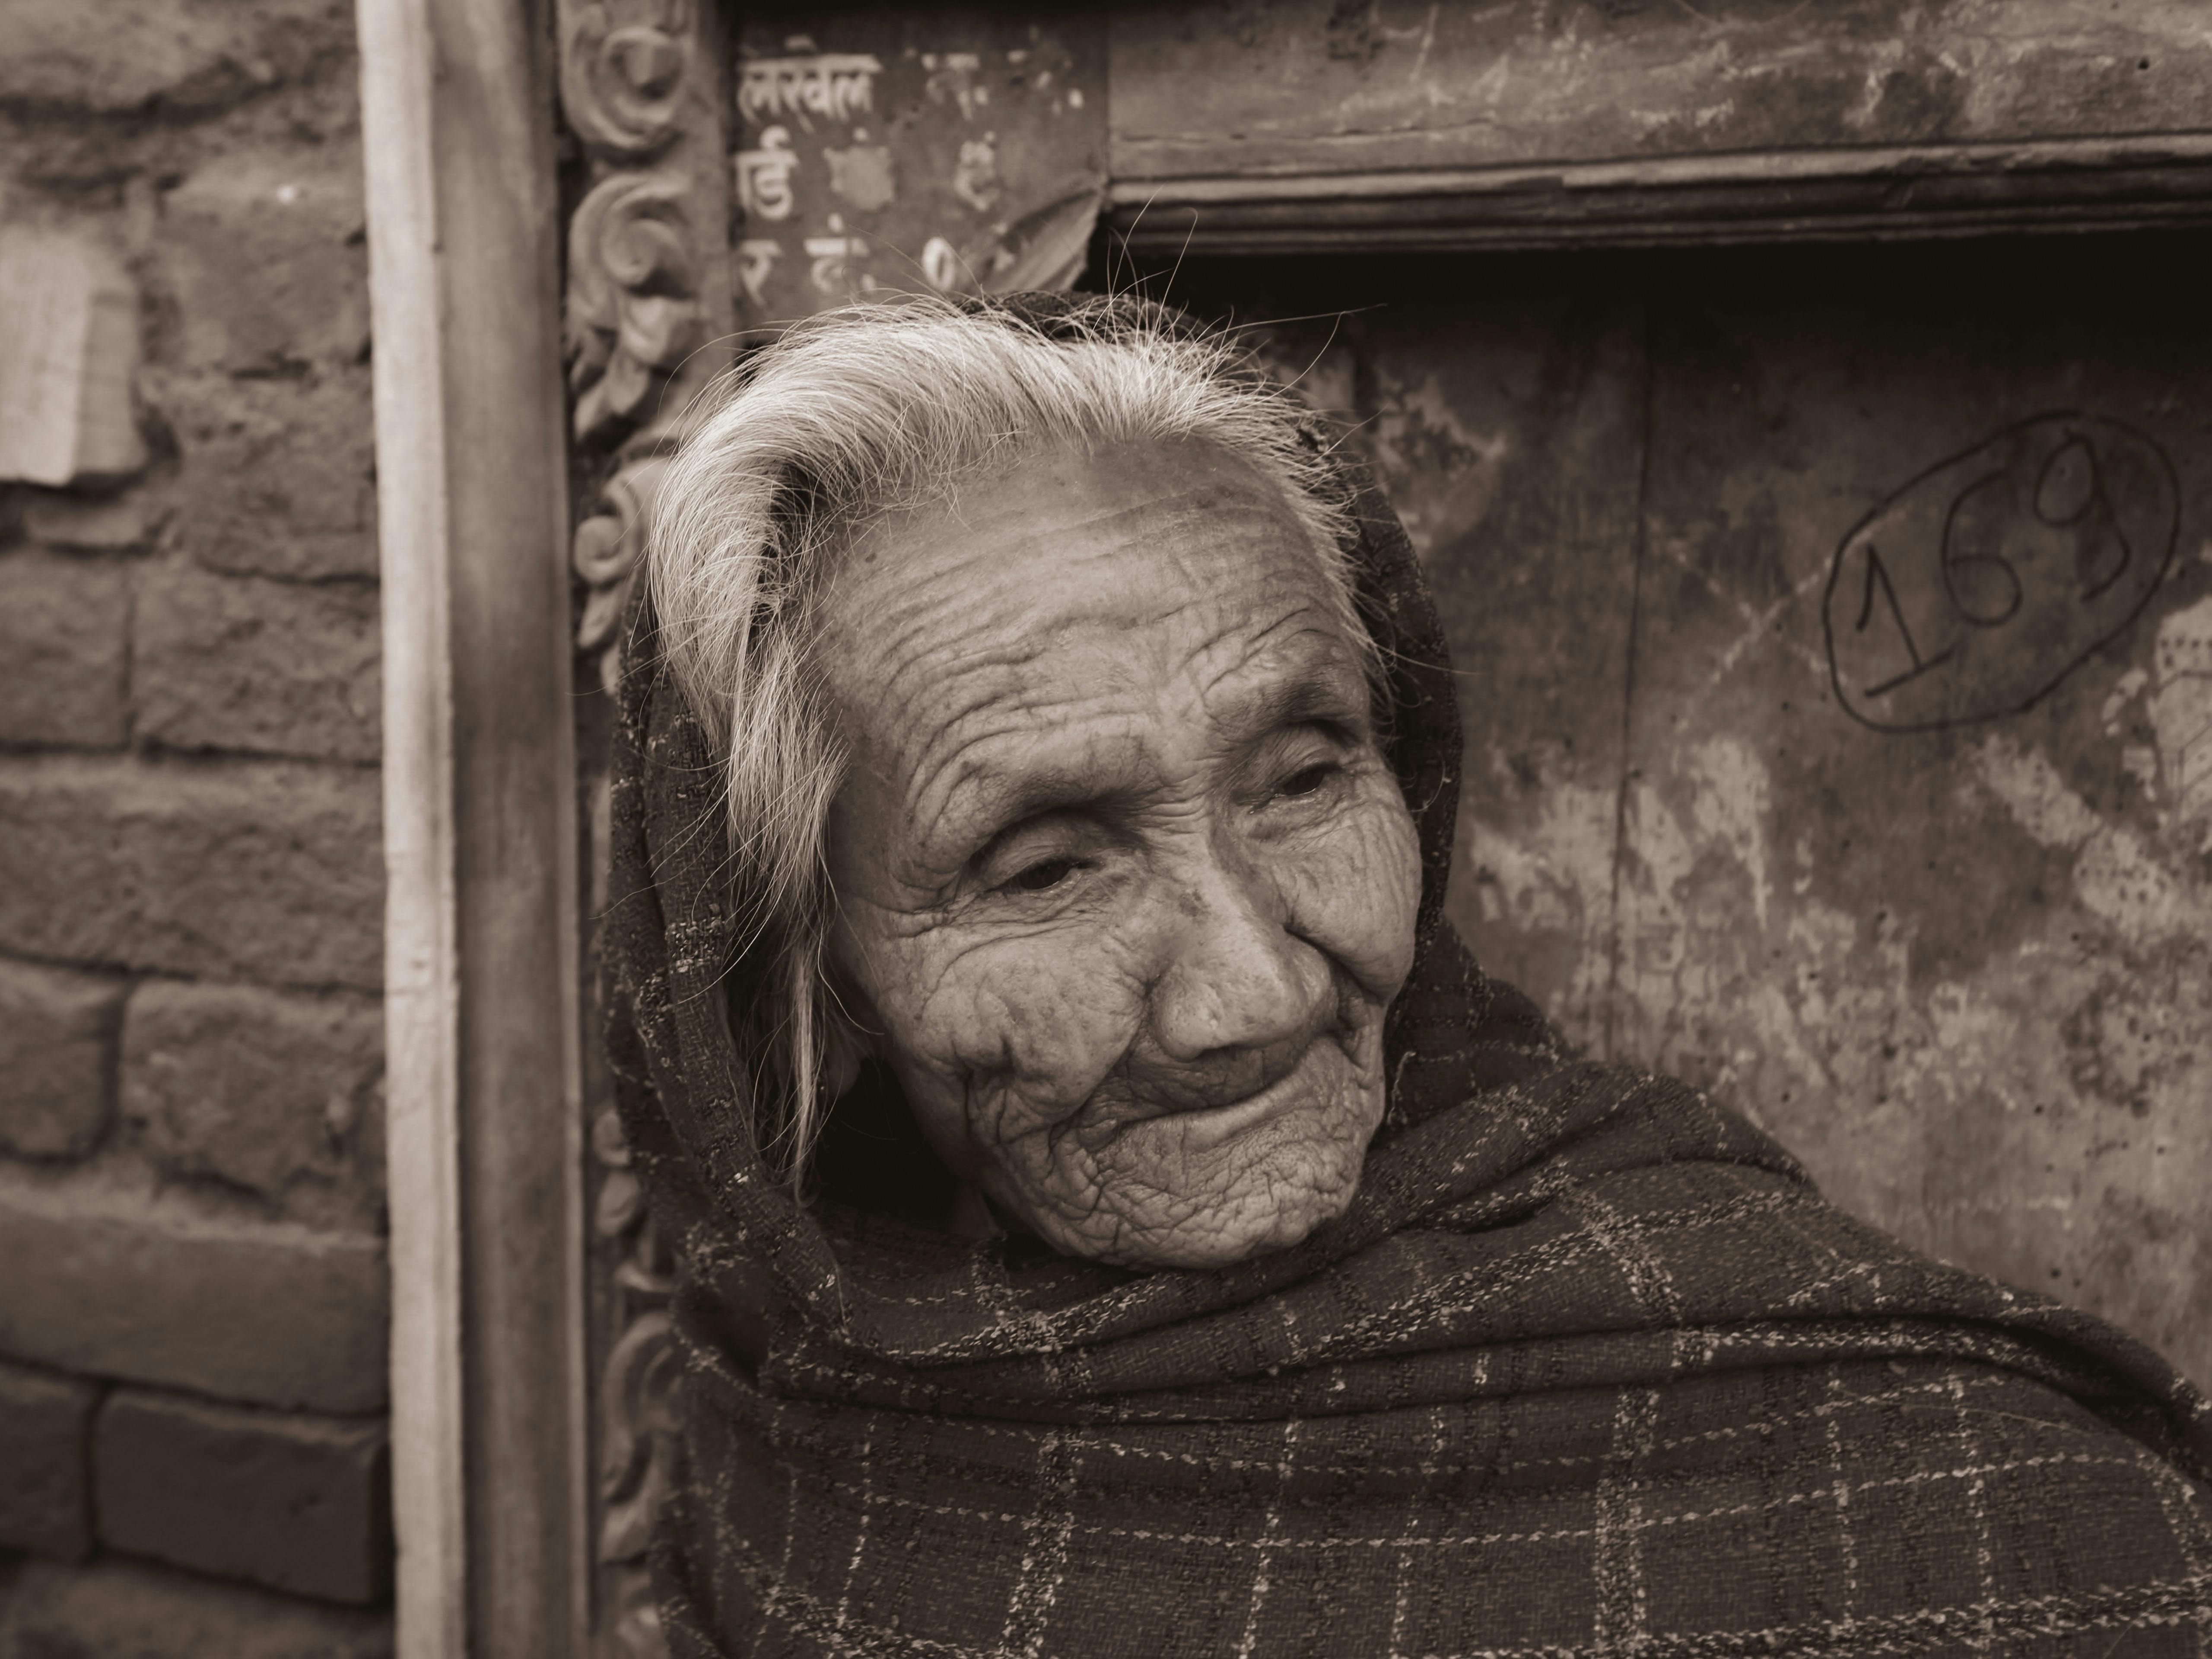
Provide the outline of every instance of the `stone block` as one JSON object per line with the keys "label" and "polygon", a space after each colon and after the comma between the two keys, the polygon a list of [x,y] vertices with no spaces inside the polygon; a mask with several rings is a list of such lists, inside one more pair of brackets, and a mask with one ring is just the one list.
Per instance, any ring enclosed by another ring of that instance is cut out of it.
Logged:
{"label": "stone block", "polygon": [[125,568],[112,561],[88,562],[30,550],[0,555],[0,659],[8,665],[0,677],[0,742],[106,748],[122,744],[130,735],[126,676],[130,597]]}
{"label": "stone block", "polygon": [[376,1410],[385,1401],[389,1285],[382,1241],[370,1236],[321,1232],[297,1224],[211,1215],[185,1197],[88,1170],[59,1175],[0,1165],[0,1354],[74,1373],[183,1389],[234,1401],[342,1413]]}
{"label": "stone block", "polygon": [[113,481],[137,474],[149,459],[137,422],[135,381],[139,358],[137,290],[114,256],[88,239],[63,233],[20,228],[0,232],[0,479],[59,487]]}
{"label": "stone block", "polygon": [[173,111],[216,110],[273,85],[298,79],[351,53],[352,11],[337,0],[105,0],[93,6],[70,0],[9,0],[8,51],[0,54],[0,103],[65,112],[76,119],[89,112],[131,111],[154,105]]}
{"label": "stone block", "polygon": [[180,371],[161,376],[155,396],[178,435],[185,465],[171,493],[178,513],[174,540],[210,568],[302,580],[375,575],[374,439],[368,369],[325,368],[306,380],[239,380],[216,371]]}
{"label": "stone block", "polygon": [[376,588],[361,582],[314,586],[219,575],[187,562],[143,571],[133,614],[132,653],[136,730],[142,739],[172,748],[225,750],[373,762],[380,757],[379,602]]}
{"label": "stone block", "polygon": [[0,1603],[0,1655],[8,1659],[390,1659],[394,1648],[390,1613],[336,1607],[112,1557],[78,1568],[35,1561],[24,1565]]}
{"label": "stone block", "polygon": [[211,158],[163,197],[161,252],[179,319],[170,359],[185,368],[217,368],[234,374],[280,375],[361,362],[369,333],[361,154],[357,142],[342,141],[234,150]]}
{"label": "stone block", "polygon": [[22,531],[31,540],[46,547],[74,551],[123,552],[139,550],[150,544],[160,526],[160,518],[139,495],[116,497],[87,496],[44,491],[28,494],[21,515]]}
{"label": "stone block", "polygon": [[80,1158],[94,1150],[104,1135],[112,1111],[115,1032],[125,985],[118,980],[26,963],[0,961],[0,1151],[22,1158]]}
{"label": "stone block", "polygon": [[94,1483],[101,1542],[110,1549],[319,1599],[361,1604],[381,1600],[389,1591],[392,1549],[386,1435],[382,1420],[346,1420],[222,1405],[168,1395],[123,1388],[111,1393],[99,1413],[94,1434]]}
{"label": "stone block", "polygon": [[100,1390],[88,1382],[0,1363],[0,1550],[20,1550],[67,1560],[80,1559],[90,1552],[92,1539],[88,1443],[90,1423]]}
{"label": "stone block", "polygon": [[373,1230],[380,1218],[382,1197],[382,1014],[380,1002],[360,996],[283,994],[252,988],[157,981],[142,984],[127,1006],[120,1073],[122,1115],[155,1166],[166,1176],[216,1179],[255,1194],[292,1219]]}
{"label": "stone block", "polygon": [[259,762],[150,764],[134,757],[0,756],[0,949],[46,959],[279,984],[379,988],[383,884],[379,776],[371,769]]}

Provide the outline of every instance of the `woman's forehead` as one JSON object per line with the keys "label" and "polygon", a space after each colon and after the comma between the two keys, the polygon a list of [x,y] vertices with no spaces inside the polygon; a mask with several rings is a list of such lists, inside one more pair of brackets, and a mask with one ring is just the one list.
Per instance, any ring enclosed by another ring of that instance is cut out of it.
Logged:
{"label": "woman's forehead", "polygon": [[1361,682],[1355,653],[1334,623],[1327,580],[1299,524],[1272,483],[1215,451],[1191,445],[1049,458],[1048,464],[988,481],[871,535],[832,590],[823,636],[823,667],[856,759],[918,811],[947,811],[963,784],[1018,767],[1024,755],[1084,748],[1109,731],[1158,749],[1241,731],[1269,706],[1278,684],[1343,681],[1356,697]]}
{"label": "woman's forehead", "polygon": [[1045,453],[1016,470],[969,483],[945,499],[880,523],[848,551],[828,592],[823,619],[823,665],[840,696],[898,699],[915,678],[940,681],[960,670],[1019,666],[1102,633],[1134,660],[1189,647],[1194,633],[1238,634],[1241,623],[1326,598],[1328,586],[1304,528],[1273,483],[1211,445],[1181,443]]}
{"label": "woman's forehead", "polygon": [[912,586],[946,563],[1006,559],[1033,551],[1044,563],[1125,546],[1170,557],[1186,543],[1202,540],[1235,521],[1291,526],[1297,523],[1280,486],[1235,453],[1203,439],[1053,446],[1025,454],[1014,464],[960,479],[919,504],[872,520],[839,561],[838,585],[882,578],[892,588]]}

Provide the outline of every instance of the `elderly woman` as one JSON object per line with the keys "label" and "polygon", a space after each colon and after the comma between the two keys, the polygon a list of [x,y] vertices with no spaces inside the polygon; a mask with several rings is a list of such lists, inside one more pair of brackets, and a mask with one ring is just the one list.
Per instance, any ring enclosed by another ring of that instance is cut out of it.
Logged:
{"label": "elderly woman", "polygon": [[1573,1062],[1527,1001],[1484,975],[1442,921],[1461,744],[1445,649],[1403,532],[1364,475],[1221,343],[1135,301],[886,305],[817,319],[754,356],[703,416],[667,481],[632,643],[617,765],[612,1039],[627,1126],[681,1269],[684,1473],[662,1516],[656,1565],[676,1655],[2199,1654],[2212,1625],[2206,1408],[2157,1358],[2090,1318],[1924,1260],[1825,1206],[1786,1152],[1696,1091],[1638,1071]]}

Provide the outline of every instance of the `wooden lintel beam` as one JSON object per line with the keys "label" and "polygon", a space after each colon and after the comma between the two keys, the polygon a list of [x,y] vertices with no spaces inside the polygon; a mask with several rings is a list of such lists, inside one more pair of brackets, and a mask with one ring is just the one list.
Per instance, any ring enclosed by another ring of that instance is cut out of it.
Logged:
{"label": "wooden lintel beam", "polygon": [[1684,156],[1541,167],[1413,169],[1359,173],[1223,175],[1115,180],[1110,222],[1138,249],[1203,252],[1317,252],[1335,247],[1398,250],[1856,239],[2138,226],[2212,219],[2212,134],[2179,133],[2098,140]]}

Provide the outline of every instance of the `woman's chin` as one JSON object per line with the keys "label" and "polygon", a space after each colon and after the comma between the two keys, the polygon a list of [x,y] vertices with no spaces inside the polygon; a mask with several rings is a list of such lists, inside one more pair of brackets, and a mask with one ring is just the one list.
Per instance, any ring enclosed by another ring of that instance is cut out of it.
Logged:
{"label": "woman's chin", "polygon": [[1292,1248],[1344,1212],[1353,1193],[1346,1188],[1340,1200],[1291,1212],[1278,1205],[1248,1225],[1235,1224],[1212,1231],[1180,1230],[1139,1242],[1142,1248],[1115,1259],[1118,1265],[1140,1268],[1207,1270],[1224,1268]]}
{"label": "woman's chin", "polygon": [[1295,1246],[1344,1212],[1356,1194],[1367,1135],[1317,1133],[1286,1124],[1262,1128],[1218,1149],[1212,1181],[1192,1182],[1184,1168],[1145,1168],[1143,1161],[1096,1184],[1080,1205],[999,1200],[1063,1254],[1137,1269],[1218,1269]]}

